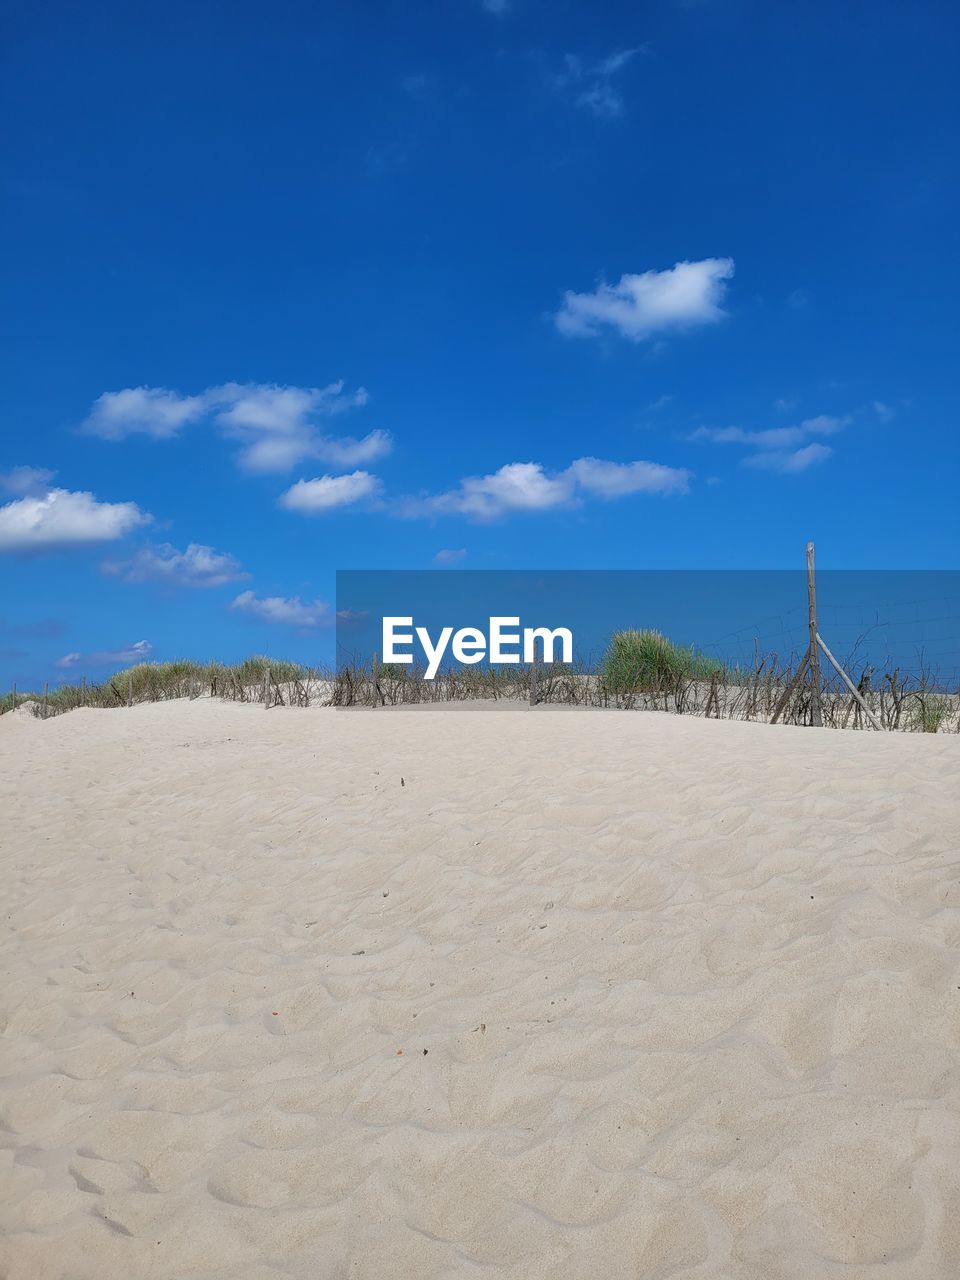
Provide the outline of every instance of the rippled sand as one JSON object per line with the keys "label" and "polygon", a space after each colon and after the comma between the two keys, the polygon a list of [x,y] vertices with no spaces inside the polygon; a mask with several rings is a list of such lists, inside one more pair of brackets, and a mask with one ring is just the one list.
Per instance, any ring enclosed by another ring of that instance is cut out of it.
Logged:
{"label": "rippled sand", "polygon": [[351,712],[258,708],[197,702],[78,712],[42,724],[21,713],[0,718],[3,1027],[0,1121],[0,1274],[7,1280],[524,1277],[718,1280],[953,1279],[960,1274],[960,888],[960,738],[858,734],[557,708],[436,708]]}

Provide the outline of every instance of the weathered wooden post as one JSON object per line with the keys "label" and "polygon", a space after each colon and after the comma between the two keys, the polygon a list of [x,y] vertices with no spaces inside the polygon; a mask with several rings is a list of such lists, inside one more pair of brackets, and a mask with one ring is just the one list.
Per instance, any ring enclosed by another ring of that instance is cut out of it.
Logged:
{"label": "weathered wooden post", "polygon": [[815,547],[813,542],[808,542],[806,550],[807,563],[809,641],[808,657],[811,680],[811,718],[812,726],[822,727],[821,683],[817,621],[815,573]]}
{"label": "weathered wooden post", "polygon": [[374,651],[372,657],[373,700],[374,707],[378,705],[378,698],[382,699],[379,687],[379,678],[380,664],[378,651]]}
{"label": "weathered wooden post", "polygon": [[877,730],[882,732],[882,726],[872,711],[870,710],[860,692],[829,649],[818,633],[816,637],[817,643],[830,663],[839,675],[852,695],[856,703]]}
{"label": "weathered wooden post", "polygon": [[128,671],[127,707],[132,707],[133,701],[133,682],[132,667]]}
{"label": "weathered wooden post", "polygon": [[269,696],[270,694],[271,670],[268,665],[264,670],[263,687],[263,698],[265,709],[269,710],[270,706]]}
{"label": "weathered wooden post", "polygon": [[43,710],[43,717],[46,719],[48,707],[48,682],[44,682]]}
{"label": "weathered wooden post", "polygon": [[530,672],[529,705],[532,707],[536,706],[538,701],[538,680],[537,661],[535,653],[534,654]]}
{"label": "weathered wooden post", "polygon": [[15,711],[17,708],[17,687],[15,681],[12,686],[12,709]]}

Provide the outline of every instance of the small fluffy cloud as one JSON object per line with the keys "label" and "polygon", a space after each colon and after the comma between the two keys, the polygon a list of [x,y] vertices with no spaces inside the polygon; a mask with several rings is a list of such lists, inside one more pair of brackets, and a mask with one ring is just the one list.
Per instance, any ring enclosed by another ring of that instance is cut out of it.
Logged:
{"label": "small fluffy cloud", "polygon": [[837,434],[849,425],[851,421],[851,415],[837,416],[824,414],[803,420],[800,424],[800,429],[806,433],[820,436]]}
{"label": "small fluffy cloud", "polygon": [[29,552],[95,544],[119,539],[134,529],[150,522],[152,518],[133,503],[101,503],[90,492],[73,492],[62,489],[52,489],[39,496],[27,496],[8,503],[0,508],[0,552]]}
{"label": "small fluffy cloud", "polygon": [[433,558],[435,563],[443,565],[449,565],[457,563],[463,560],[467,554],[466,549],[451,549],[443,548],[436,553]]}
{"label": "small fluffy cloud", "polygon": [[379,456],[389,448],[387,433],[377,432],[363,441],[330,439],[317,429],[317,418],[339,414],[367,403],[367,394],[362,388],[352,395],[344,395],[342,382],[322,388],[305,388],[230,384],[206,394],[218,398],[214,424],[226,435],[239,441],[242,446],[238,460],[246,469],[256,471],[283,471],[310,457],[333,461],[330,453],[340,447],[348,452],[365,449],[365,458]]}
{"label": "small fluffy cloud", "polygon": [[20,496],[41,494],[47,491],[55,475],[54,471],[26,466],[17,466],[6,472],[0,472],[0,489],[8,493]]}
{"label": "small fluffy cloud", "polygon": [[874,411],[882,422],[886,423],[892,420],[896,414],[896,410],[891,406],[880,401],[876,400],[872,406]]}
{"label": "small fluffy cloud", "polygon": [[832,448],[816,440],[810,442],[810,437],[832,436],[843,430],[851,421],[849,416],[820,415],[804,420],[797,425],[752,431],[737,427],[701,427],[692,433],[691,440],[704,440],[719,444],[735,444],[744,445],[758,451],[743,458],[743,466],[786,474],[802,472],[812,466],[827,460],[832,454]]}
{"label": "small fluffy cloud", "polygon": [[300,480],[280,496],[279,504],[286,509],[308,515],[319,514],[375,497],[381,492],[381,482],[377,477],[363,470],[357,470],[349,474],[333,476],[327,475],[309,480]]}
{"label": "small fluffy cloud", "polygon": [[690,473],[684,470],[646,461],[638,461],[622,464],[586,457],[572,463],[567,473],[577,488],[585,493],[607,499],[638,493],[666,494],[688,492]]}
{"label": "small fluffy cloud", "polygon": [[323,601],[318,599],[312,602],[304,602],[298,597],[287,598],[279,596],[260,598],[249,590],[237,596],[229,608],[267,622],[297,627],[308,630],[330,623],[332,616],[329,606]]}
{"label": "small fluffy cloud", "polygon": [[320,460],[336,467],[355,467],[362,464],[373,462],[389,453],[392,446],[390,433],[380,430],[374,430],[362,438],[346,437],[324,440],[316,455]]}
{"label": "small fluffy cloud", "polygon": [[206,421],[227,438],[239,443],[238,461],[245,469],[258,472],[284,471],[311,457],[340,467],[370,461],[390,451],[390,434],[379,429],[362,438],[328,436],[320,427],[322,421],[368,403],[365,389],[345,394],[342,381],[320,388],[230,383],[209,388],[192,397],[164,388],[139,387],[101,394],[82,427],[86,432],[114,442],[139,433],[156,440],[175,437],[184,427]]}
{"label": "small fluffy cloud", "polygon": [[574,105],[590,111],[595,117],[611,120],[619,118],[624,113],[624,99],[614,82],[615,78],[644,47],[639,46],[618,51],[596,63],[587,63],[577,55],[568,54],[565,59],[564,71],[551,77],[554,88],[559,92],[571,96]]}
{"label": "small fluffy cloud", "polygon": [[183,552],[168,544],[142,548],[128,560],[104,562],[102,571],[130,583],[158,582],[174,586],[212,588],[249,577],[235,558],[228,554],[215,551],[212,547],[191,542]]}
{"label": "small fluffy cloud", "polygon": [[129,665],[149,660],[154,648],[149,641],[141,640],[127,647],[116,650],[87,653],[76,652],[67,654],[55,661],[54,666],[59,669],[67,670],[81,666]]}
{"label": "small fluffy cloud", "polygon": [[641,342],[656,334],[687,329],[699,325],[717,323],[725,314],[721,306],[728,280],[734,275],[734,261],[729,258],[711,258],[696,262],[683,261],[666,270],[623,275],[617,285],[602,283],[591,293],[564,292],[563,306],[554,318],[558,330],[566,336],[597,336],[607,327],[631,341]]}
{"label": "small fluffy cloud", "polygon": [[408,516],[461,515],[480,521],[490,520],[518,512],[536,513],[576,504],[584,497],[596,497],[607,500],[641,492],[665,494],[687,492],[690,474],[684,470],[642,461],[621,464],[588,457],[576,460],[566,470],[551,474],[539,463],[511,463],[489,475],[464,478],[455,490],[410,500],[402,506],[401,513]]}
{"label": "small fluffy cloud", "polygon": [[793,451],[773,450],[747,456],[744,460],[744,465],[754,468],[786,474],[798,473],[827,460],[834,453],[831,447],[818,442],[814,442]]}
{"label": "small fluffy cloud", "polygon": [[462,514],[481,519],[494,518],[508,512],[533,512],[546,510],[569,502],[572,497],[572,486],[566,473],[550,477],[539,463],[514,463],[505,465],[491,475],[464,478],[457,489],[425,499],[423,514]]}
{"label": "small fluffy cloud", "polygon": [[183,427],[202,418],[207,409],[206,393],[199,396],[182,396],[178,392],[160,388],[139,387],[104,393],[96,400],[84,425],[84,430],[103,439],[117,441],[132,435],[141,434],[153,439],[166,439],[177,435]]}

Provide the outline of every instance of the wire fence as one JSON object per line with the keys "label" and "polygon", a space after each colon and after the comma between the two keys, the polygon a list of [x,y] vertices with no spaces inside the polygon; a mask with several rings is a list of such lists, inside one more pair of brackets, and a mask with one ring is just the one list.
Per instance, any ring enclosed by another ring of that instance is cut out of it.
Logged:
{"label": "wire fence", "polygon": [[235,666],[187,664],[142,664],[100,684],[66,686],[24,699],[4,698],[3,710],[19,709],[45,719],[82,708],[118,709],[174,699],[210,699],[261,706],[268,710],[283,707],[383,708],[426,703],[459,703],[478,700],[624,710],[647,710],[709,718],[803,725],[818,723],[837,729],[881,729],[905,732],[960,733],[960,696],[924,678],[896,670],[879,674],[867,668],[856,674],[856,695],[829,669],[821,675],[815,714],[812,684],[803,680],[803,660],[764,653],[753,668],[731,667],[673,646],[677,653],[691,658],[623,676],[602,665],[589,667],[576,663],[521,664],[507,667],[471,666],[441,671],[434,680],[425,680],[423,668],[356,662],[333,669],[256,658]]}
{"label": "wire fence", "polygon": [[[869,606],[844,602],[818,603],[818,627],[849,671],[859,671],[869,666],[875,671],[905,670],[919,676],[922,672],[948,690],[960,684],[960,596],[893,601]],[[703,651],[735,667],[755,666],[758,655],[777,653],[786,657],[802,655],[808,644],[808,609],[803,604],[772,615],[766,615],[737,629],[718,635],[701,646]]]}
{"label": "wire fence", "polygon": [[789,595],[798,602],[751,618],[694,646],[668,645],[675,655],[667,662],[614,673],[605,639],[589,659],[576,662],[449,667],[427,681],[422,667],[380,664],[374,654],[366,658],[352,656],[330,668],[255,656],[236,664],[180,662],[138,664],[106,679],[18,694],[15,688],[0,700],[0,713],[22,708],[43,719],[81,708],[121,708],[178,698],[208,698],[273,707],[286,706],[380,707],[480,699],[623,709],[646,709],[721,718],[918,732],[960,732],[960,574],[937,577],[957,587],[956,591],[937,590],[876,600],[881,578],[830,576],[817,604],[816,628],[839,661],[847,678],[827,662],[816,676],[808,667],[811,639],[810,615],[795,574],[789,578]]}

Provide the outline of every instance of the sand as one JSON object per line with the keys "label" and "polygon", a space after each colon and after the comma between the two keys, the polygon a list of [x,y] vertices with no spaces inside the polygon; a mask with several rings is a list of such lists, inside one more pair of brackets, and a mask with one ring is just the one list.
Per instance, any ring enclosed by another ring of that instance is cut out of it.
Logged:
{"label": "sand", "polygon": [[562,708],[439,707],[368,711],[272,709],[200,701],[74,713],[43,723],[19,712],[0,718],[3,1016],[0,1113],[0,1274],[6,1280],[507,1277],[781,1280],[960,1276],[960,888],[960,738],[863,734]]}

